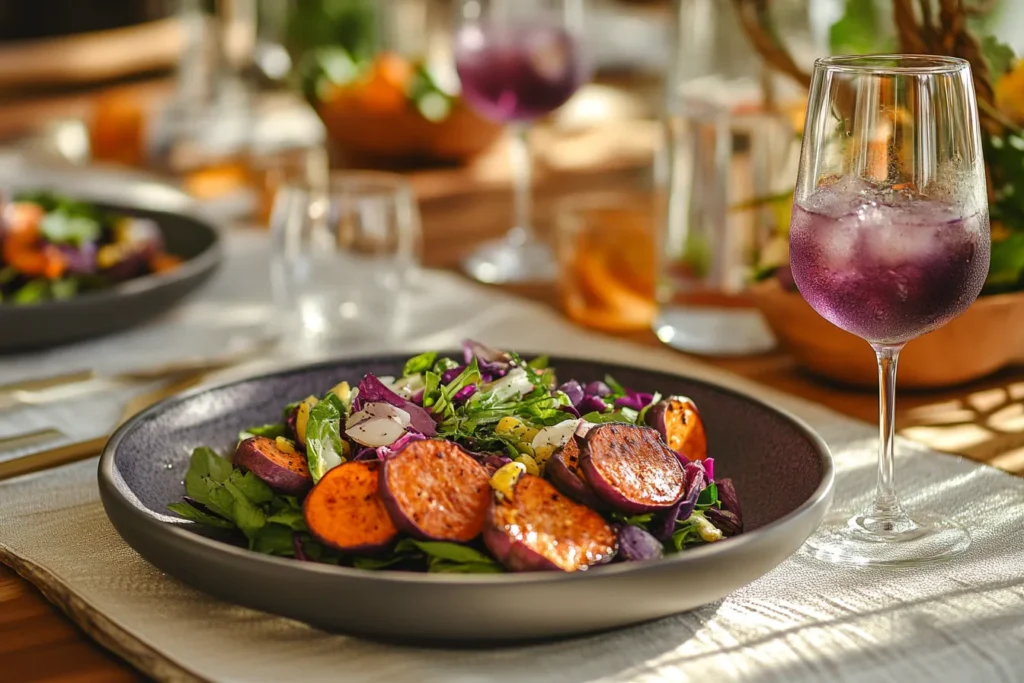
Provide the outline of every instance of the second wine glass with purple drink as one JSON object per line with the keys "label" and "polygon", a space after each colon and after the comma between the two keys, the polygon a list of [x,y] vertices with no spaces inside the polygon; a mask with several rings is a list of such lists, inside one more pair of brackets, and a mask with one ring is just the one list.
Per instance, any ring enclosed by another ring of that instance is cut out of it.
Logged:
{"label": "second wine glass with purple drink", "polygon": [[481,281],[495,283],[552,281],[556,272],[554,256],[548,244],[538,239],[531,220],[531,167],[528,140],[529,123],[561,107],[589,76],[580,40],[583,18],[583,0],[459,0],[454,45],[455,60],[464,100],[481,115],[491,120],[509,124],[512,134],[511,160],[515,195],[514,226],[503,239],[487,243],[467,258],[463,265],[470,275]]}
{"label": "second wine glass with purple drink", "polygon": [[807,545],[811,552],[822,560],[855,565],[913,565],[946,559],[965,551],[970,546],[970,532],[940,511],[907,513],[897,496],[894,477],[894,404],[898,353],[908,341],[938,328],[964,312],[981,292],[989,270],[990,238],[986,185],[977,108],[970,66],[965,60],[939,56],[888,55],[821,59],[815,64],[790,232],[790,260],[794,279],[802,296],[823,318],[869,342],[878,359],[880,383],[880,437],[877,484],[873,502],[863,511],[839,511]]}

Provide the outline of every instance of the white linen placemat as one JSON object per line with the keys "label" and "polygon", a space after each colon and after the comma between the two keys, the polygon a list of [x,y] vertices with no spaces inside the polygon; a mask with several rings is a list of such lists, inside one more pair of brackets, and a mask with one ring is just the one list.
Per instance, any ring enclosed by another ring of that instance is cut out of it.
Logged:
{"label": "white linen placemat", "polygon": [[[1016,681],[1024,678],[1024,481],[985,466],[901,442],[897,474],[903,498],[912,509],[947,513],[971,527],[975,542],[966,555],[948,564],[913,570],[836,569],[796,556],[766,576],[719,602],[693,612],[608,634],[523,648],[464,651],[395,647],[321,632],[296,622],[221,603],[187,587],[148,565],[119,539],[98,503],[94,460],[0,484],[0,557],[37,583],[102,642],[157,679],[254,682],[294,680],[369,683],[413,682],[578,683],[720,681]],[[796,413],[819,431],[835,453],[838,469],[836,505],[867,502],[875,471],[875,429],[802,400],[772,391],[666,351],[621,342],[573,328],[546,308],[468,283],[454,276],[427,273],[423,285],[431,294],[418,314],[445,324],[412,336],[404,350],[450,347],[467,335],[498,345],[636,364],[716,380]]]}

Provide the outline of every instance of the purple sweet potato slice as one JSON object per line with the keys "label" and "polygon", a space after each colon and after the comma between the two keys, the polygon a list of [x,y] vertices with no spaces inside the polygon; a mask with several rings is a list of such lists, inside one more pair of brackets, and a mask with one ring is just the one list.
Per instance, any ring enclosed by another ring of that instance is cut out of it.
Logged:
{"label": "purple sweet potato slice", "polygon": [[477,537],[482,532],[491,495],[488,470],[456,444],[446,441],[432,439],[412,442],[385,460],[381,475],[381,493],[393,521],[398,528],[419,539],[463,543]]}
{"label": "purple sweet potato slice", "polygon": [[645,419],[647,424],[657,430],[667,445],[681,457],[688,461],[702,460],[707,457],[707,441],[705,429],[694,402],[687,397],[673,396],[660,401],[648,411]]}
{"label": "purple sweet potato slice", "polygon": [[579,459],[581,454],[578,440],[574,437],[554,453],[545,466],[545,472],[548,478],[561,493],[576,501],[596,510],[602,510],[608,507],[594,492],[579,469]]}
{"label": "purple sweet potato slice", "polygon": [[265,437],[255,436],[244,440],[238,446],[234,455],[234,464],[246,468],[276,491],[289,495],[302,495],[312,487],[313,482],[308,467],[305,455],[292,449],[288,450],[279,447],[277,440]]}
{"label": "purple sweet potato slice", "polygon": [[516,483],[511,498],[503,497],[500,501],[493,496],[484,533],[484,542],[496,559],[511,571],[530,571],[559,570],[569,572],[579,571],[611,560],[616,551],[616,534],[597,512],[562,495],[547,481],[539,477],[526,474]]}
{"label": "purple sweet potato slice", "polygon": [[620,558],[627,561],[641,561],[661,558],[663,554],[663,545],[657,538],[640,527],[626,524],[620,528],[617,535]]}
{"label": "purple sweet potato slice", "polygon": [[634,514],[659,511],[673,506],[685,493],[686,479],[683,468],[676,454],[666,446],[657,432],[651,428],[609,422],[591,429],[586,436],[580,461],[584,476],[597,495],[615,509]]}
{"label": "purple sweet potato slice", "polygon": [[398,530],[392,521],[378,492],[381,465],[379,461],[349,461],[329,470],[320,480],[306,498],[303,505],[304,517],[311,534],[324,544],[344,552],[357,553],[369,553],[386,549],[398,536]]}

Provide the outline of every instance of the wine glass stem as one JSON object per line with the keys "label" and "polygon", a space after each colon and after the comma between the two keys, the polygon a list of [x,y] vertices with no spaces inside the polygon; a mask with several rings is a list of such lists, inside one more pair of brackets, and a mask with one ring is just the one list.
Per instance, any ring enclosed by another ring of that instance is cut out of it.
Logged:
{"label": "wine glass stem", "polygon": [[872,345],[876,353],[879,371],[879,423],[880,433],[879,446],[878,477],[874,502],[870,517],[880,531],[894,531],[908,520],[895,492],[894,473],[894,443],[895,397],[897,366],[902,345]]}
{"label": "wine glass stem", "polygon": [[521,245],[534,240],[531,215],[532,164],[529,143],[529,124],[524,122],[511,123],[510,159],[514,188],[514,225],[508,236],[509,240],[516,245]]}

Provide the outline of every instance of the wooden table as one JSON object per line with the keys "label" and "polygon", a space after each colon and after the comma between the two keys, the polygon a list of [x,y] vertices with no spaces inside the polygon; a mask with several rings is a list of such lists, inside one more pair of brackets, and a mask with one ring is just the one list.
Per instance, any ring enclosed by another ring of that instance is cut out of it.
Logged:
{"label": "wooden table", "polygon": [[[942,392],[901,395],[898,404],[898,428],[905,434],[939,449],[957,452],[1021,475],[1024,469],[1024,370],[1012,370],[970,386]],[[31,586],[0,565],[0,682],[41,681],[52,683],[143,680],[139,674],[92,643]],[[423,175],[414,180],[428,198],[423,206],[428,266],[456,268],[460,257],[480,241],[502,233],[512,212],[509,194],[501,188],[477,187],[471,191],[436,192],[447,172]],[[786,353],[735,359],[707,359],[703,361],[767,385],[818,402],[846,414],[869,422],[876,420],[876,396],[871,392],[853,392],[825,384],[801,373]],[[596,175],[549,176],[540,183],[536,212],[542,218],[551,213],[553,203],[565,195],[583,191],[609,192],[644,183],[646,170],[625,168]],[[515,289],[522,295],[553,303],[553,290],[545,287]],[[651,334],[637,334],[633,340],[654,346],[658,343]]]}

